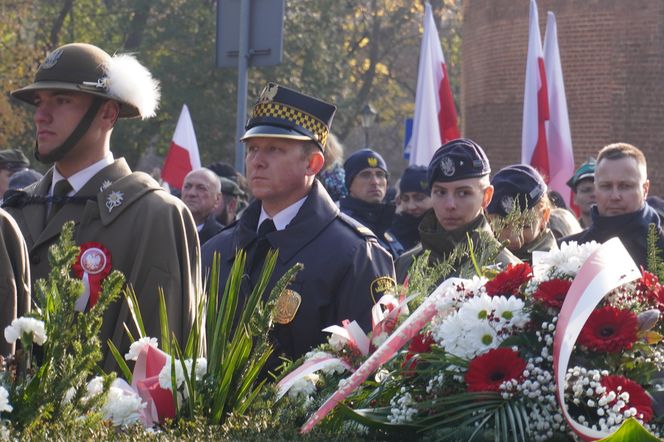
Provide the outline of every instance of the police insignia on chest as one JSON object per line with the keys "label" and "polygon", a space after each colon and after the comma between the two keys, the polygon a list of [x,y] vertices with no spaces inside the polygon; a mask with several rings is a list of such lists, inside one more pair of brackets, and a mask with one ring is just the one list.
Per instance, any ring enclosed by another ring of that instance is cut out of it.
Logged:
{"label": "police insignia on chest", "polygon": [[284,325],[290,323],[296,315],[301,303],[301,295],[293,290],[289,289],[285,289],[277,299],[273,315],[273,318],[276,323]]}
{"label": "police insignia on chest", "polygon": [[453,159],[449,157],[446,157],[441,160],[440,166],[441,170],[444,175],[449,177],[454,175],[456,170],[455,165]]}

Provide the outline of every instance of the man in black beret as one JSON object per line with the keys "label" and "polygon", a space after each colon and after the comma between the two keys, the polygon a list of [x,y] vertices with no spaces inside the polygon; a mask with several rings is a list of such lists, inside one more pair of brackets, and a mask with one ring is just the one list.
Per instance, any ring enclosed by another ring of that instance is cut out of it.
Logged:
{"label": "man in black beret", "polygon": [[267,289],[268,294],[280,278],[297,263],[303,263],[304,267],[289,286],[278,296],[274,330],[270,335],[276,348],[266,366],[270,370],[279,365],[279,354],[295,360],[327,338],[321,329],[347,320],[356,320],[366,332],[371,328],[371,307],[382,295],[394,289],[394,266],[390,255],[379,244],[370,230],[351,218],[341,213],[321,184],[314,178],[324,164],[323,151],[336,107],[330,104],[279,85],[268,83],[254,107],[244,133],[246,173],[250,189],[256,199],[249,205],[240,218],[206,243],[201,251],[204,271],[210,270],[214,254],[220,254],[219,286],[222,294],[238,249],[247,251],[246,277],[241,287],[241,298],[245,299],[258,281],[264,258],[269,248],[278,250],[279,256]]}
{"label": "man in black beret", "polygon": [[[447,258],[458,245],[467,243],[469,236],[473,243],[473,248],[477,253],[482,248],[494,247],[499,250],[495,261],[504,266],[510,263],[517,263],[521,261],[508,251],[493,237],[493,233],[484,213],[493,195],[493,189],[489,181],[490,165],[485,153],[479,145],[468,139],[456,139],[445,144],[435,152],[428,168],[427,179],[430,188],[433,208],[425,214],[419,226],[421,244],[402,255],[396,262],[397,280],[403,282],[415,257],[420,255],[426,250],[430,251],[429,262],[434,264]],[[460,261],[453,263],[457,271],[470,259],[466,257]],[[490,244],[480,244],[481,239],[492,242]]]}
{"label": "man in black beret", "polygon": [[405,169],[399,181],[399,201],[400,212],[396,214],[390,227],[389,232],[396,237],[399,242],[408,250],[416,246],[420,240],[418,227],[424,215],[432,206],[427,178],[427,167],[423,166],[411,165]]}
{"label": "man in black beret", "polygon": [[380,154],[370,149],[362,149],[352,154],[344,163],[345,181],[349,194],[339,200],[339,206],[341,211],[355,219],[370,229],[377,237],[380,244],[391,253],[395,260],[405,249],[394,236],[387,232],[391,225],[396,209],[395,205],[384,201],[387,191],[389,173],[386,163]]}
{"label": "man in black beret", "polygon": [[21,151],[13,149],[0,150],[0,201],[4,196],[5,192],[9,189],[9,181],[12,175],[20,171],[26,170],[30,165],[28,159]]}
{"label": "man in black beret", "polygon": [[548,251],[558,249],[555,237],[548,226],[552,206],[547,191],[547,186],[539,172],[530,165],[520,164],[503,167],[491,180],[491,184],[494,188],[494,195],[486,210],[490,217],[505,218],[511,213],[518,210],[524,218],[517,221],[517,225],[505,225],[498,237],[507,242],[507,248],[521,260],[531,262],[533,251]]}

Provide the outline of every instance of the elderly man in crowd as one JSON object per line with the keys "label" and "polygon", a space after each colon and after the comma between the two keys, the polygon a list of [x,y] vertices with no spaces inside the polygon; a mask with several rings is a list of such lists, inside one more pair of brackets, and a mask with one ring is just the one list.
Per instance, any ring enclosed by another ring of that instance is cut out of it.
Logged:
{"label": "elderly man in crowd", "polygon": [[596,241],[602,243],[613,237],[618,237],[623,243],[638,266],[647,266],[647,234],[650,223],[656,226],[658,239],[657,244],[662,251],[660,255],[664,260],[664,235],[658,214],[646,201],[650,184],[648,179],[646,158],[640,149],[627,143],[616,143],[605,146],[598,154],[594,178],[596,205],[591,208],[592,224],[580,233],[563,238],[560,242],[575,241],[582,243]]}
{"label": "elderly man in crowd", "polygon": [[182,193],[182,200],[191,212],[197,227],[200,245],[202,245],[213,236],[220,232],[223,227],[214,217],[215,208],[221,204],[221,185],[219,177],[211,170],[204,168],[200,168],[192,171],[187,174],[183,182]]}

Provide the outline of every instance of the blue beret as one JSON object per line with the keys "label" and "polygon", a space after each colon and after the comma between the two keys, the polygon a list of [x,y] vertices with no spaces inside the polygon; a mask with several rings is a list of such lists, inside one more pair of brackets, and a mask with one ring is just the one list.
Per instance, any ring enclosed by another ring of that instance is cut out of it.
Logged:
{"label": "blue beret", "polygon": [[399,189],[401,193],[410,192],[423,193],[428,195],[430,191],[427,179],[427,167],[421,166],[411,165],[404,170],[399,183]]}
{"label": "blue beret", "polygon": [[389,174],[386,163],[380,154],[370,149],[363,149],[353,153],[344,163],[346,189],[349,189],[355,176],[363,170],[367,168],[378,168],[383,170],[387,174]]}
{"label": "blue beret", "polygon": [[584,163],[577,169],[572,177],[568,180],[566,184],[575,191],[577,185],[579,181],[589,178],[594,179],[594,177],[596,162],[594,158],[590,158],[589,160]]}
{"label": "blue beret", "polygon": [[428,168],[427,179],[430,188],[434,182],[451,182],[469,178],[480,177],[487,176],[490,172],[490,165],[487,157],[483,149],[476,143],[469,139],[461,138],[450,141],[439,148],[434,154]]}
{"label": "blue beret", "polygon": [[520,209],[533,208],[541,199],[547,191],[547,186],[539,172],[531,166],[524,164],[510,165],[502,169],[492,178],[491,183],[494,187],[494,194],[490,203],[487,208],[488,213],[505,216],[518,204]]}

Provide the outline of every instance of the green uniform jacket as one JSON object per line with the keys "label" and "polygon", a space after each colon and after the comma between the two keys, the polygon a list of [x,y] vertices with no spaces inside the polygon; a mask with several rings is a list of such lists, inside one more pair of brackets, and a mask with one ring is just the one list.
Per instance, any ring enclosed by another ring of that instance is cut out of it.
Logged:
{"label": "green uniform jacket", "polygon": [[[70,219],[75,221],[74,239],[77,244],[96,242],[110,250],[112,269],[121,271],[135,290],[148,336],[160,338],[158,287],[164,289],[170,329],[184,346],[193,322],[197,292],[200,293],[200,249],[196,227],[191,214],[183,202],[167,193],[148,175],[140,172],[132,173],[124,159],[118,159],[91,178],[75,196],[92,196],[91,200],[80,203],[67,203],[46,223],[47,205],[43,203],[9,208],[24,235],[29,250],[33,281],[49,276],[48,247],[57,241],[63,224]],[[105,342],[110,338],[123,355],[128,350],[129,342],[123,329],[123,322],[132,329],[127,302],[122,297],[106,311],[100,337],[105,355],[103,366],[106,371],[118,369]],[[41,180],[25,190],[30,195],[47,195],[52,181],[53,168]]]}
{"label": "green uniform jacket", "polygon": [[547,252],[553,250],[558,250],[558,247],[556,239],[552,231],[547,227],[541,234],[530,243],[525,245],[513,253],[524,262],[532,263],[532,255],[534,251],[538,251]]}
{"label": "green uniform jacket", "polygon": [[[30,272],[27,247],[19,229],[12,217],[7,214],[4,210],[0,209],[0,331],[4,331],[14,318],[25,315],[30,309]],[[14,351],[14,345],[7,342],[2,335],[0,342],[0,355],[6,356]]]}
{"label": "green uniform jacket", "polygon": [[[495,261],[504,267],[511,263],[520,263],[521,261],[495,239],[489,223],[482,213],[463,228],[452,231],[446,231],[438,222],[434,212],[431,208],[424,216],[418,228],[421,242],[417,246],[401,255],[395,264],[397,279],[398,284],[403,283],[415,257],[419,256],[426,250],[430,250],[429,261],[433,264],[446,258],[459,243],[467,243],[467,232],[473,241],[475,250],[479,251],[478,241],[479,237],[479,231],[484,231],[490,234],[489,237],[494,241],[494,245],[501,248]],[[463,265],[465,261],[455,264],[457,269]]]}

